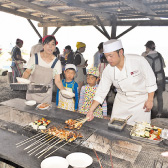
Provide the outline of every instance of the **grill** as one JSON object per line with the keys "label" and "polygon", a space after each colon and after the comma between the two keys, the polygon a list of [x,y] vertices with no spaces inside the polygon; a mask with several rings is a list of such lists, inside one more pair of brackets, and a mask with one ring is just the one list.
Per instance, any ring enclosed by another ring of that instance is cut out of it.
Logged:
{"label": "grill", "polygon": [[[143,167],[153,167],[155,163],[158,168],[162,163],[165,168],[167,164],[166,158],[163,158],[160,154],[168,149],[168,147],[162,143],[158,145],[154,144],[150,144],[136,140],[130,138],[130,131],[127,129],[131,128],[126,125],[123,131],[120,132],[111,130],[108,129],[108,121],[103,120],[95,118],[92,122],[86,122],[77,132],[82,134],[84,138],[78,138],[72,142],[64,141],[53,136],[48,134],[47,132],[43,133],[39,131],[34,130],[30,127],[26,126],[30,123],[43,117],[51,121],[49,127],[55,127],[60,129],[64,129],[65,124],[65,120],[72,118],[79,118],[84,116],[80,114],[68,112],[63,110],[55,109],[53,105],[49,111],[44,111],[36,110],[35,107],[27,107],[24,103],[25,100],[18,99],[16,100],[12,100],[8,102],[3,103],[0,107],[0,132],[4,133],[5,137],[8,141],[4,149],[1,145],[1,151],[6,152],[6,149],[9,145],[9,152],[4,159],[8,159],[13,162],[22,166],[28,168],[37,168],[41,161],[46,157],[52,155],[56,155],[66,157],[69,153],[74,152],[84,152],[92,156],[94,163],[88,168],[100,167],[97,159],[94,153],[92,148],[95,149],[103,167],[104,168],[111,168],[110,155],[111,151],[114,168],[115,167],[121,168],[132,167],[136,168]],[[19,153],[14,153],[19,156],[12,159],[10,158],[14,155],[11,155],[11,147],[13,152],[15,150]],[[14,162],[14,161],[19,159],[20,155],[24,157],[18,161],[20,162]],[[0,144],[2,144],[3,136],[1,136]],[[12,136],[10,142],[9,137],[14,135],[14,139]],[[16,108],[8,107],[9,105]],[[12,132],[11,134],[4,132]],[[25,163],[22,163],[26,161],[24,160],[29,160]],[[0,155],[3,156],[3,155],[0,151]],[[30,166],[26,166],[29,164]],[[33,164],[36,166],[32,166]]]}
{"label": "grill", "polygon": [[[56,126],[52,126],[46,130],[41,132],[39,131],[34,135],[31,137],[20,142],[16,144],[16,147],[24,146],[24,150],[30,155],[28,156],[33,155],[39,158],[43,156],[45,157],[45,158],[56,152],[58,150],[66,145],[69,145],[70,148],[75,148],[73,147],[78,146],[82,143],[90,136],[93,134],[94,130],[92,129],[86,128],[88,129],[82,129],[78,131],[66,130],[64,128],[64,124],[58,123],[58,121],[57,120],[57,124],[53,124]],[[31,132],[32,130],[31,128],[26,126],[22,128],[26,129],[26,130]],[[64,136],[67,135],[69,136]]]}

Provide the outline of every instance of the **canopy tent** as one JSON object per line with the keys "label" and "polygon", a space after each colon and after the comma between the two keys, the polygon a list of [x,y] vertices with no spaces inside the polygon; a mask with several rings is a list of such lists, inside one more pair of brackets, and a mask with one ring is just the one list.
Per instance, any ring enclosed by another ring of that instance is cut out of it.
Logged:
{"label": "canopy tent", "polygon": [[[118,38],[131,30],[137,26],[168,26],[168,21],[166,20],[168,17],[168,0],[0,0],[0,11],[9,13],[23,17],[28,19],[29,22],[40,38],[41,36],[31,21],[32,20],[39,21],[38,26],[43,28],[43,35],[47,35],[47,27],[57,27],[53,33],[54,34],[58,31],[61,26],[73,26],[92,25],[98,30],[106,37],[109,39],[112,38]],[[117,26],[130,26],[130,28],[117,36],[116,33]],[[106,31],[105,26],[112,26],[111,35]]]}

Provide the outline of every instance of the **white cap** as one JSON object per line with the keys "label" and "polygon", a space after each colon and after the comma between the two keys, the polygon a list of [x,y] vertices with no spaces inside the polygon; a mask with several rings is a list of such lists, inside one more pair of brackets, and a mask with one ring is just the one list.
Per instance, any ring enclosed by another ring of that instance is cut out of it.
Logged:
{"label": "white cap", "polygon": [[103,43],[103,47],[104,53],[108,53],[119,50],[119,49],[123,48],[122,44],[120,40],[112,39],[108,41]]}
{"label": "white cap", "polygon": [[76,72],[77,70],[77,69],[75,65],[73,64],[66,64],[65,69],[66,70],[71,68],[75,70]]}

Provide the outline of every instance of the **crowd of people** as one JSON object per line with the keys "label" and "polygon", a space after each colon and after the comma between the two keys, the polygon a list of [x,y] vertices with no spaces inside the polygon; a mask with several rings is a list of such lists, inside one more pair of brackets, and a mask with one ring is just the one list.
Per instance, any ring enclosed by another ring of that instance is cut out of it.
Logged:
{"label": "crowd of people", "polygon": [[[134,54],[130,55],[124,55],[124,49],[120,40],[112,39],[98,45],[98,50],[93,57],[94,59],[94,67],[87,70],[86,69],[88,65],[82,53],[85,52],[86,44],[82,42],[76,42],[76,50],[74,53],[70,45],[66,45],[63,53],[61,56],[59,50],[56,46],[58,43],[54,35],[48,35],[39,40],[38,44],[34,45],[31,50],[30,58],[27,64],[27,69],[23,69],[23,63],[27,63],[22,57],[20,49],[24,42],[20,39],[16,39],[16,45],[12,51],[12,62],[13,82],[17,82],[15,77],[21,77],[27,79],[36,84],[42,84],[50,87],[46,93],[32,93],[27,89],[26,98],[28,100],[35,100],[39,103],[48,102],[46,103],[51,103],[52,97],[53,79],[56,86],[57,86],[56,105],[58,107],[66,110],[75,111],[86,115],[90,121],[95,117],[110,119],[107,112],[108,102],[106,102],[108,95],[112,88],[115,95],[115,99],[113,103],[113,108],[111,114],[111,118],[127,118],[130,114],[132,117],[128,120],[128,124],[132,125],[136,121],[145,121],[150,123],[151,117],[151,111],[153,104],[154,94],[156,94],[158,103],[158,117],[161,117],[163,110],[163,99],[162,94],[165,88],[165,76],[164,69],[165,65],[164,60],[160,53],[155,50],[155,43],[152,41],[148,41],[145,45],[147,50],[140,56]],[[65,97],[62,93],[63,89],[75,94],[74,97],[70,98]]]}

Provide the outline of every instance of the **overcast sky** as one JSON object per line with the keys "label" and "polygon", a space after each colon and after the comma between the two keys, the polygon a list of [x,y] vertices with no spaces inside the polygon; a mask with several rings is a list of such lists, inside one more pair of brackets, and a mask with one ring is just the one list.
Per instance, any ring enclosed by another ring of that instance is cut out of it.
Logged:
{"label": "overcast sky", "polygon": [[[120,38],[122,41],[125,51],[125,53],[138,54],[140,55],[145,49],[144,44],[149,40],[153,40],[156,45],[156,50],[160,52],[163,56],[165,60],[167,67],[168,65],[168,26],[166,27],[137,27],[126,34]],[[0,11],[0,47],[4,47],[9,49],[11,47],[15,44],[16,38],[21,38],[24,42],[23,49],[25,49],[29,52],[32,45],[36,44],[39,38],[27,20],[27,19],[21,17],[6,13]],[[58,47],[62,53],[63,50],[66,45],[71,45],[74,51],[76,50],[76,42],[79,41],[86,43],[86,50],[84,54],[85,59],[88,59],[89,66],[91,66],[93,61],[93,56],[97,49],[98,44],[107,40],[99,31],[92,26],[76,26],[74,27],[61,27],[55,35],[58,42]],[[117,35],[118,35],[130,27],[117,27]],[[42,36],[43,30],[37,26],[38,22],[32,21]],[[54,27],[48,29],[48,34],[51,34],[55,29]],[[111,29],[110,27],[106,27],[107,31],[110,33]],[[168,68],[165,73],[168,75]]]}

